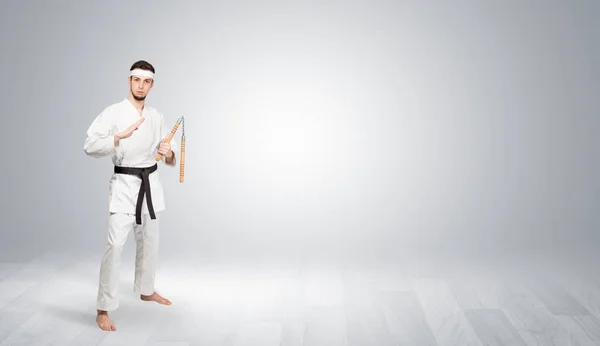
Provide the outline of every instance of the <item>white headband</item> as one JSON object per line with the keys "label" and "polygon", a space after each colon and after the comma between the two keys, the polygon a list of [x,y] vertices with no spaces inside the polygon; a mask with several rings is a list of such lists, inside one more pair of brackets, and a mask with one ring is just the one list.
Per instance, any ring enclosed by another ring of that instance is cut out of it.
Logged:
{"label": "white headband", "polygon": [[135,69],[130,72],[130,76],[141,76],[148,77],[154,79],[154,73],[150,71],[138,69]]}

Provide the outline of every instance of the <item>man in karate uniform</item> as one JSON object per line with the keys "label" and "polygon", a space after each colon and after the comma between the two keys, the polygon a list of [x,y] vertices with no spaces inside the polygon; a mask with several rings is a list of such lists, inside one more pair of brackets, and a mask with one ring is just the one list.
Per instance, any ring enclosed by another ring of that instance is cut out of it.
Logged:
{"label": "man in karate uniform", "polygon": [[146,61],[139,61],[131,65],[129,79],[129,93],[125,99],[107,107],[97,116],[88,129],[84,147],[86,154],[94,158],[111,157],[115,169],[109,183],[108,246],[101,263],[97,301],[97,324],[102,330],[113,331],[117,329],[107,314],[119,306],[118,294],[119,280],[119,269],[123,248],[129,233],[133,230],[136,243],[136,252],[134,290],[145,301],[153,301],[166,305],[171,305],[170,301],[157,294],[154,287],[159,235],[159,226],[158,213],[165,210],[163,190],[157,169],[156,155],[161,154],[163,163],[171,167],[175,166],[175,152],[177,148],[175,141],[164,142],[170,131],[161,113],[145,104],[145,99],[154,84],[154,67]]}

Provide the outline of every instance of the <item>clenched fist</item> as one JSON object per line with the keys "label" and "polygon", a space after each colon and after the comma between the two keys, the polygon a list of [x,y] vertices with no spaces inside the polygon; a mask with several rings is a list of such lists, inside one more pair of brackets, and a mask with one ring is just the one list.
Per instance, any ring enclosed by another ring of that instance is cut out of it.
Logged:
{"label": "clenched fist", "polygon": [[174,154],[169,143],[166,142],[166,139],[163,139],[160,144],[158,149],[158,153],[165,157],[165,158],[170,159],[174,156]]}

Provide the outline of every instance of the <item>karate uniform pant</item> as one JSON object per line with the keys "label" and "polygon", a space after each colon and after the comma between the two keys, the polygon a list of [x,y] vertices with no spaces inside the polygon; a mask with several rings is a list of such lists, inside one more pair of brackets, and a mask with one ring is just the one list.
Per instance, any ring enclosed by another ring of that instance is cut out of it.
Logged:
{"label": "karate uniform pant", "polygon": [[159,236],[158,212],[153,221],[148,214],[142,214],[142,225],[136,224],[135,214],[110,213],[108,225],[108,244],[101,263],[97,301],[97,310],[111,311],[117,309],[119,305],[118,292],[119,287],[121,256],[128,236],[133,230],[136,243],[135,276],[134,281],[134,292],[144,295],[150,295],[154,293],[154,287]]}

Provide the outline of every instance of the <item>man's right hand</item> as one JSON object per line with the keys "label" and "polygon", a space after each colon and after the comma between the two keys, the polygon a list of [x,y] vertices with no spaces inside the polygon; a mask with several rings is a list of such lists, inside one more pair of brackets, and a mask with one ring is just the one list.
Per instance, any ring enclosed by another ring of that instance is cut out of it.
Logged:
{"label": "man's right hand", "polygon": [[122,138],[123,139],[127,138],[131,136],[135,130],[137,130],[140,124],[144,122],[145,118],[140,118],[140,120],[139,120],[124,130],[116,134],[114,137],[115,147],[119,142]]}

